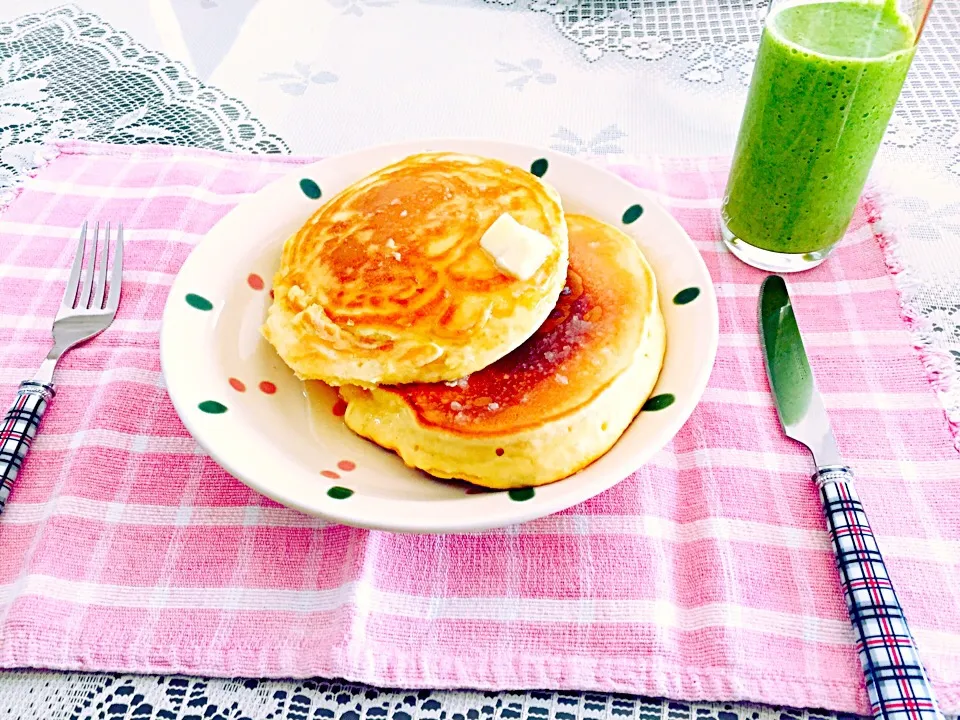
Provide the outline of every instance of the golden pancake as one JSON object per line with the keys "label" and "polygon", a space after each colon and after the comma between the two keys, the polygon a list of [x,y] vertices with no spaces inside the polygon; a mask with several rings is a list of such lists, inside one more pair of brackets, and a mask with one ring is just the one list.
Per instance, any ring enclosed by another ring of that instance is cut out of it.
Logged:
{"label": "golden pancake", "polygon": [[[566,276],[568,256],[567,231],[558,193],[529,172],[496,160],[451,153],[432,153],[410,156],[355,183],[323,205],[296,234],[286,241],[274,283],[274,297],[263,332],[282,358],[302,379],[320,379],[335,385],[444,381],[461,377],[498,360],[529,338],[554,307]],[[504,213],[546,238],[548,256],[528,281],[502,272],[479,243],[485,231]]]}
{"label": "golden pancake", "polygon": [[502,489],[545,484],[570,475],[608,451],[642,407],[657,381],[665,352],[665,332],[654,275],[634,241],[615,228],[585,216],[567,215],[570,255],[567,283],[551,316],[526,343],[492,365],[454,382],[363,388],[345,385],[339,390],[347,405],[344,421],[354,432],[398,453],[407,464],[442,478],[458,478],[483,486]]}

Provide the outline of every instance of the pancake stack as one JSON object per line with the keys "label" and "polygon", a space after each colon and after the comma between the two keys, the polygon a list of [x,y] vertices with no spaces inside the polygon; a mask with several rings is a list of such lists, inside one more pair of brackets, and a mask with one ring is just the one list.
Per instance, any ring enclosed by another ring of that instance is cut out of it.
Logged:
{"label": "pancake stack", "polygon": [[[362,179],[326,203],[285,245],[263,334],[300,378],[335,384],[347,406],[344,421],[351,430],[396,453],[408,464],[436,476],[501,489],[541,485],[567,477],[607,452],[635,417],[657,382],[665,351],[665,332],[653,273],[635,242],[614,227],[584,215],[564,214],[558,193],[534,174],[496,160],[450,153],[414,155]],[[504,213],[548,240],[545,259],[527,280],[502,269],[481,243],[485,231]]]}

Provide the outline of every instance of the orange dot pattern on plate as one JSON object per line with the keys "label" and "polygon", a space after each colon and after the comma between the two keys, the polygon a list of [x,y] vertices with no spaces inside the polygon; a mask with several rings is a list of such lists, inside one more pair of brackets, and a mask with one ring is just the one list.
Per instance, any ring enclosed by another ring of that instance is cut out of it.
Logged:
{"label": "orange dot pattern on plate", "polygon": [[347,408],[347,404],[343,399],[338,399],[334,404],[332,408],[332,414],[337,417],[342,417],[345,413]]}
{"label": "orange dot pattern on plate", "polygon": [[[346,472],[351,472],[356,468],[356,464],[349,460],[342,460],[337,463],[337,469]],[[334,479],[340,479],[340,475],[336,472],[331,470],[321,470],[320,475],[327,478]]]}
{"label": "orange dot pattern on plate", "polygon": [[263,381],[259,383],[259,388],[263,393],[268,394],[274,394],[277,388],[276,388],[275,384],[269,381]]}
{"label": "orange dot pattern on plate", "polygon": [[263,290],[265,286],[264,281],[261,276],[255,273],[248,274],[247,283],[253,290],[259,291]]}
{"label": "orange dot pattern on plate", "polygon": [[236,378],[230,377],[229,382],[230,386],[235,390],[239,392],[244,392],[246,388],[244,383],[240,380]]}

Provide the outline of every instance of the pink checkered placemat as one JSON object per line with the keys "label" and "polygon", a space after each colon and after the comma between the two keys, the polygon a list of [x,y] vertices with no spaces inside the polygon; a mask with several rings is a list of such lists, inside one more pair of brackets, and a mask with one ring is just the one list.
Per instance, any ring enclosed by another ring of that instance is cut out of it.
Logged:
{"label": "pink checkered placemat", "polygon": [[[127,231],[123,304],[111,330],[67,355],[58,376],[58,391],[0,522],[0,666],[218,675],[343,677],[383,686],[606,690],[689,699],[747,700],[866,713],[868,704],[823,520],[805,452],[781,436],[769,395],[756,334],[756,297],[762,274],[737,262],[718,244],[717,211],[726,169],[723,161],[663,161],[615,169],[630,181],[655,191],[696,241],[716,283],[721,319],[720,349],[709,387],[692,418],[669,446],[636,474],[597,498],[555,516],[510,529],[467,536],[402,536],[329,525],[268,501],[229,476],[199,450],[178,419],[164,389],[158,360],[158,330],[168,287],[193,246],[232,206],[306,159],[242,157],[187,150],[66,143],[0,214],[0,396],[12,399],[17,382],[30,376],[47,350],[49,324],[61,295],[78,228],[84,218],[123,218]],[[945,712],[960,712],[960,459],[905,322],[883,248],[894,258],[895,240],[883,233],[876,203],[861,208],[844,243],[829,263],[790,281],[804,336],[843,451],[858,474],[859,488]]]}

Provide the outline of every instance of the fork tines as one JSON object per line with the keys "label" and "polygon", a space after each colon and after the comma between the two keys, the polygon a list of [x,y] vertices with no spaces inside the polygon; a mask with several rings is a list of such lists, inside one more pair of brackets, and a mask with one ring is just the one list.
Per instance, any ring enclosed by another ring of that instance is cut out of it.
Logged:
{"label": "fork tines", "polygon": [[[96,223],[88,250],[86,253],[88,222],[83,223],[75,257],[67,283],[62,303],[62,309],[98,312],[104,310],[115,312],[118,306],[122,266],[123,238],[123,223],[118,224],[115,243],[111,252],[111,224],[107,222],[102,242],[100,238],[100,222]],[[109,293],[106,295],[108,265],[112,255],[112,269],[109,281]],[[98,244],[100,248],[99,260],[97,256]]]}

